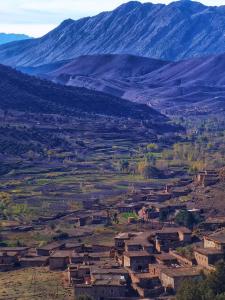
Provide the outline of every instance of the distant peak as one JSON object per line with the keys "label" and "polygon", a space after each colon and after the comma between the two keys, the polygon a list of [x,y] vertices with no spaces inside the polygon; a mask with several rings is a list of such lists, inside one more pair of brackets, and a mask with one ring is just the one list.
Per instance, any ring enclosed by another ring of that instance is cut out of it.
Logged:
{"label": "distant peak", "polygon": [[71,24],[74,23],[74,20],[70,18],[65,20],[59,25],[62,26],[66,26]]}
{"label": "distant peak", "polygon": [[191,6],[189,5],[194,6],[196,5],[201,6],[205,6],[205,5],[197,1],[189,0],[178,0],[180,1],[175,1],[170,4],[175,5],[186,5]]}
{"label": "distant peak", "polygon": [[136,8],[142,6],[142,3],[138,1],[130,1],[128,2],[123,4],[118,7],[117,10],[122,10],[120,9],[127,10],[131,10]]}

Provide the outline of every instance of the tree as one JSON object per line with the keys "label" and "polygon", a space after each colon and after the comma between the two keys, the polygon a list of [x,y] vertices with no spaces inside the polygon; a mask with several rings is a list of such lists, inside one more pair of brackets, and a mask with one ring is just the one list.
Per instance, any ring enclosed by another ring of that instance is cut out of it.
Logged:
{"label": "tree", "polygon": [[167,221],[169,213],[168,211],[162,210],[164,211],[160,211],[159,218],[160,221],[162,222]]}
{"label": "tree", "polygon": [[176,300],[206,300],[202,294],[200,286],[198,282],[199,281],[191,280],[187,280],[183,282],[178,290],[176,298]]}
{"label": "tree", "polygon": [[218,263],[216,267],[216,271],[210,274],[207,281],[208,285],[214,293],[216,295],[225,293],[225,262],[223,261],[222,261]]}
{"label": "tree", "polygon": [[143,177],[147,179],[154,178],[159,178],[161,176],[161,172],[155,167],[151,166],[151,164],[147,161],[143,161],[138,163],[137,168],[138,173],[143,176]]}
{"label": "tree", "polygon": [[9,212],[9,209],[11,205],[11,197],[8,193],[4,192],[0,192],[0,215],[1,213],[4,217],[8,217],[7,216]]}
{"label": "tree", "polygon": [[206,277],[202,276],[202,279],[198,280],[188,280],[183,282],[180,286],[177,292],[176,300],[213,300],[211,299],[220,300],[225,300],[225,262],[223,261],[222,261],[216,265],[216,271],[211,273]]}
{"label": "tree", "polygon": [[189,228],[191,229],[197,224],[200,222],[200,219],[192,213],[186,210],[182,210],[176,215],[175,222],[179,225],[184,226]]}

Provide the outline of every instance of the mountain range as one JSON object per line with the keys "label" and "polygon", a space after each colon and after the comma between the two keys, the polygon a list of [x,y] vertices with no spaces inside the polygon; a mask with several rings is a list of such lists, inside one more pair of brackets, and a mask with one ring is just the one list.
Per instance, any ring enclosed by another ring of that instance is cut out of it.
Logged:
{"label": "mountain range", "polygon": [[12,34],[0,33],[0,45],[12,42],[17,41],[23,40],[30,39],[30,37],[26,35],[22,34]]}
{"label": "mountain range", "polygon": [[22,71],[48,79],[60,84],[69,86],[84,87],[89,89],[106,93],[139,103],[143,103],[160,110],[165,113],[171,114],[180,112],[182,113],[212,113],[224,111],[225,107],[224,103],[225,97],[225,54],[221,54],[202,58],[197,58],[176,62],[163,61],[129,55],[104,55],[82,56],[71,61],[64,61],[53,64],[44,65],[36,68],[21,68]]}
{"label": "mountain range", "polygon": [[0,109],[5,110],[11,110],[34,113],[58,114],[76,116],[81,116],[82,114],[111,116],[121,118],[130,118],[140,120],[145,120],[161,122],[166,122],[168,119],[164,116],[148,106],[134,103],[109,95],[95,91],[91,91],[83,88],[68,87],[56,84],[23,74],[8,67],[0,65]]}
{"label": "mountain range", "polygon": [[67,19],[55,29],[41,38],[22,41],[0,46],[0,62],[7,65],[16,66],[37,66],[43,64],[47,64],[64,60],[69,60],[83,55],[104,54],[129,54],[148,57],[163,60],[175,61],[193,57],[205,56],[213,54],[219,54],[225,52],[224,34],[225,30],[225,6],[215,7],[209,7],[197,2],[189,1],[180,1],[174,2],[168,5],[147,3],[142,3],[134,1],[122,5],[113,11],[100,13],[99,15],[92,17],[88,17],[77,20]]}

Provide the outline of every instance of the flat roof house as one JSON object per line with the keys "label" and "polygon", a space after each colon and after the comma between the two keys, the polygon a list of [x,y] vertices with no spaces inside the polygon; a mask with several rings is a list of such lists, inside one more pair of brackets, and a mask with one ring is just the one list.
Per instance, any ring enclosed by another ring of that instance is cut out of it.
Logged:
{"label": "flat roof house", "polygon": [[49,266],[50,270],[58,270],[65,269],[70,262],[70,258],[72,254],[72,251],[66,250],[58,250],[52,254],[51,255],[49,259]]}
{"label": "flat roof house", "polygon": [[15,253],[19,256],[21,257],[27,255],[30,248],[28,247],[0,247],[0,251],[1,253],[5,253],[9,255],[11,253]]}
{"label": "flat roof house", "polygon": [[18,256],[16,252],[8,252],[10,253],[4,252],[0,252],[0,271],[2,271],[3,272],[12,270],[14,266],[18,263]]}
{"label": "flat roof house", "polygon": [[201,278],[201,271],[199,268],[189,267],[179,267],[177,268],[172,268],[162,269],[160,276],[160,279],[163,286],[167,289],[167,288],[171,288],[176,291],[180,286],[183,281],[189,279],[195,279],[197,280]]}
{"label": "flat roof house", "polygon": [[153,262],[154,260],[154,256],[150,254],[146,251],[128,251],[130,252],[125,252],[123,256],[123,263],[124,267],[129,267],[132,271],[136,272],[140,272],[147,271],[148,269],[149,264]]}
{"label": "flat roof house", "polygon": [[224,230],[217,232],[211,235],[208,235],[204,236],[204,248],[215,248],[224,252],[225,252],[225,230]]}
{"label": "flat roof house", "polygon": [[215,248],[198,248],[194,251],[194,255],[198,265],[204,267],[208,269],[210,269],[219,261],[225,258],[224,252]]}
{"label": "flat roof house", "polygon": [[75,294],[75,298],[76,300],[79,296],[84,295],[90,296],[93,300],[97,300],[118,299],[125,298],[127,292],[127,288],[126,283],[123,279],[119,280],[114,280],[110,278],[106,279],[97,279],[89,284],[76,284],[74,287]]}
{"label": "flat roof house", "polygon": [[66,243],[54,242],[49,244],[48,244],[45,246],[40,247],[36,249],[36,252],[38,256],[50,256],[51,253],[57,250],[60,250],[64,248],[65,244]]}

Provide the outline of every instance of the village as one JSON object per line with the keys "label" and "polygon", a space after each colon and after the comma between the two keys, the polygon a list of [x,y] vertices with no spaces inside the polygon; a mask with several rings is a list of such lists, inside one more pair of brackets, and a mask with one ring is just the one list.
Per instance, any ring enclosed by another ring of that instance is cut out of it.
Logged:
{"label": "village", "polygon": [[[53,272],[61,272],[66,283],[73,288],[75,300],[85,295],[94,300],[125,299],[173,299],[182,282],[187,279],[198,279],[205,273],[215,270],[216,263],[225,259],[225,216],[212,217],[207,215],[202,208],[196,208],[188,203],[183,203],[175,200],[190,194],[191,187],[198,190],[215,184],[220,180],[218,172],[208,170],[200,173],[192,180],[182,180],[175,186],[167,186],[162,189],[146,187],[127,196],[114,207],[102,203],[97,199],[83,200],[83,210],[60,214],[51,218],[41,217],[31,225],[17,227],[13,229],[24,232],[31,231],[36,226],[42,226],[53,219],[61,218],[67,223],[74,224],[81,229],[82,234],[70,240],[68,236],[39,247],[24,246],[10,247],[0,247],[0,272],[8,272],[18,269],[46,267]],[[91,229],[100,226],[105,227],[120,223],[120,214],[128,214],[127,224],[123,226],[124,231],[117,232],[109,243],[91,241],[91,243],[84,242],[81,238],[91,236]],[[200,220],[197,225],[194,221],[185,227],[182,221],[178,222],[178,216],[187,216]]]}

